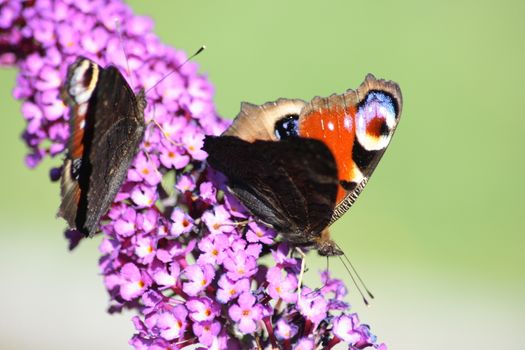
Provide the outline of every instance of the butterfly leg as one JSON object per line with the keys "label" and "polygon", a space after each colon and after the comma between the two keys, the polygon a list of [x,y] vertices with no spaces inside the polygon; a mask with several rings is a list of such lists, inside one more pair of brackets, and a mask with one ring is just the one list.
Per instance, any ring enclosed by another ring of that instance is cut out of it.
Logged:
{"label": "butterfly leg", "polygon": [[298,247],[295,247],[296,251],[301,255],[301,263],[300,272],[298,280],[298,286],[297,290],[298,298],[298,304],[301,300],[302,288],[302,281],[304,276],[306,260],[306,256],[304,252]]}
{"label": "butterfly leg", "polygon": [[176,147],[180,147],[184,146],[181,142],[178,143],[173,140],[170,133],[164,129],[160,123],[156,121],[155,117],[156,115],[156,107],[154,103],[153,106],[153,117],[148,121],[147,125],[154,124],[161,132],[163,137],[170,143],[174,146]]}
{"label": "butterfly leg", "polygon": [[232,224],[230,225],[244,227],[250,223],[252,221],[248,220],[245,220],[241,221],[235,222]]}

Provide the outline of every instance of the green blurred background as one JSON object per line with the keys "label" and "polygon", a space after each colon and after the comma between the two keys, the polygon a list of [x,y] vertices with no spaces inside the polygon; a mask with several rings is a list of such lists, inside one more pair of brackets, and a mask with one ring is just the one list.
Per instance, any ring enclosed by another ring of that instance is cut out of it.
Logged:
{"label": "green blurred background", "polygon": [[[238,112],[240,100],[261,103],[281,97],[313,98],[357,87],[368,72],[400,83],[405,101],[402,121],[390,147],[358,203],[333,227],[332,235],[345,248],[377,297],[370,308],[364,307],[356,293],[349,293],[354,310],[391,349],[522,349],[525,345],[525,241],[523,225],[525,186],[524,146],[525,102],[523,83],[525,76],[525,2],[521,1],[322,1],[129,1],[136,13],[152,16],[162,40],[190,52],[205,43],[209,49],[196,59],[216,87],[216,106],[221,115],[231,118]],[[10,96],[15,77],[14,70],[0,70],[3,122],[0,140],[2,159],[0,218],[0,258],[1,286],[0,349],[125,349],[133,330],[128,316],[110,316],[105,313],[107,299],[97,267],[98,238],[84,243],[74,253],[68,253],[62,234],[64,222],[54,218],[59,201],[59,186],[48,181],[48,169],[61,160],[48,161],[32,172],[22,165],[26,149],[19,137],[25,125],[17,103]],[[326,262],[311,254],[308,259],[308,283],[318,284],[316,273]],[[333,260],[330,265],[335,276],[349,280],[339,261]]]}

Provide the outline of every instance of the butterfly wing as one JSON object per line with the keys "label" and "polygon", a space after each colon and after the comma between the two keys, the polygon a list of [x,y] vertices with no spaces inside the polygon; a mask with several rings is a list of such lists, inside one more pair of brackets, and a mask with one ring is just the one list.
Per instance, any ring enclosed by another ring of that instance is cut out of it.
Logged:
{"label": "butterfly wing", "polygon": [[88,167],[83,160],[86,142],[89,137],[89,130],[86,134],[88,119],[92,120],[93,116],[88,116],[94,112],[90,110],[90,102],[96,94],[96,88],[100,72],[102,68],[90,60],[80,56],[75,62],[68,67],[68,72],[63,92],[63,98],[70,109],[70,115],[69,119],[70,131],[67,152],[62,171],[61,180],[61,203],[57,214],[66,220],[70,228],[82,227],[85,220],[85,207],[79,216],[79,207],[82,196],[86,196],[89,177],[86,170]]}
{"label": "butterfly wing", "polygon": [[340,184],[337,195],[336,206],[330,224],[343,215],[354,203],[366,184],[389,144],[398,124],[402,108],[402,96],[399,86],[394,82],[377,79],[370,73],[358,89],[339,95],[335,94],[326,98],[317,97],[307,104],[301,100],[280,99],[274,102],[268,102],[260,106],[245,103],[241,104],[241,111],[224,135],[236,136],[251,143],[256,140],[281,141],[296,136],[317,139],[323,141],[334,155],[337,165]]}
{"label": "butterfly wing", "polygon": [[[207,161],[212,167],[226,175],[230,189],[252,213],[265,223],[273,227],[289,241],[296,244],[309,244],[314,242],[328,224],[334,209],[337,190],[337,170],[334,158],[328,148],[320,141],[304,138],[291,138],[280,142],[268,141],[255,141],[251,143],[232,136],[211,137],[207,136],[204,143],[204,149],[209,155]],[[311,169],[306,173],[304,169]]]}
{"label": "butterfly wing", "polygon": [[355,90],[349,90],[344,94],[331,96],[326,98],[316,97],[304,107],[299,118],[299,135],[320,140],[325,143],[334,155],[338,169],[338,176],[340,183],[337,196],[337,204],[331,219],[330,224],[343,215],[353,204],[363,189],[390,142],[398,124],[402,108],[402,96],[398,85],[394,82],[375,79],[373,75],[369,74],[359,88]]}
{"label": "butterfly wing", "polygon": [[71,136],[69,144],[69,154],[65,162],[62,183],[62,202],[59,213],[65,217],[71,227],[75,227],[87,235],[94,235],[101,217],[107,212],[126,176],[129,167],[138,150],[144,134],[144,115],[145,101],[143,94],[135,95],[117,68],[109,67],[104,69],[87,59],[81,58],[70,67],[66,89],[72,112],[70,125],[71,129]]}
{"label": "butterfly wing", "polygon": [[128,170],[136,154],[143,139],[145,127],[144,117],[145,99],[141,92],[137,97],[116,67],[108,67],[102,71],[100,79],[100,86],[97,90],[97,100],[95,112],[95,121],[92,148],[89,156],[92,170],[89,182],[89,190],[87,198],[87,214],[85,226],[92,234],[96,228],[101,216],[107,212],[127,175]]}

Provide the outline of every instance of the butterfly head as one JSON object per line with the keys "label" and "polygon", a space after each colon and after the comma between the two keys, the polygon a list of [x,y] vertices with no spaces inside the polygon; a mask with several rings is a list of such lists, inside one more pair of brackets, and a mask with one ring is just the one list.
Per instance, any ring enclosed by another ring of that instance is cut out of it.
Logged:
{"label": "butterfly head", "polygon": [[337,256],[344,255],[344,253],[330,237],[328,228],[325,228],[315,242],[315,246],[320,256]]}

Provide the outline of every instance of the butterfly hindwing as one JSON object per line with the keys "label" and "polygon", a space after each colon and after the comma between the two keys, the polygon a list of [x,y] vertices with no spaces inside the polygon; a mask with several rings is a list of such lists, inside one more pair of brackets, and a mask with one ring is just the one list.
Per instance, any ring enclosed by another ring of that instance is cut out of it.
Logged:
{"label": "butterfly hindwing", "polygon": [[144,117],[145,99],[142,93],[136,96],[131,89],[119,71],[114,67],[110,67],[103,70],[100,79],[100,86],[97,90],[97,101],[95,109],[95,130],[89,159],[92,169],[89,184],[89,191],[87,197],[87,208],[86,227],[93,229],[98,223],[100,217],[106,213],[113,201],[127,175],[128,170],[138,150],[143,138],[145,128]]}
{"label": "butterfly hindwing", "polygon": [[[204,150],[209,154],[207,163],[227,176],[229,188],[251,212],[265,223],[271,225],[289,241],[298,244],[312,243],[317,239],[323,229],[327,226],[334,208],[337,189],[337,170],[335,162],[329,150],[322,142],[305,138],[294,138],[280,142],[268,141],[255,141],[251,143],[235,137],[229,136],[213,137],[209,136],[205,139]],[[311,169],[306,174],[303,169]]]}

